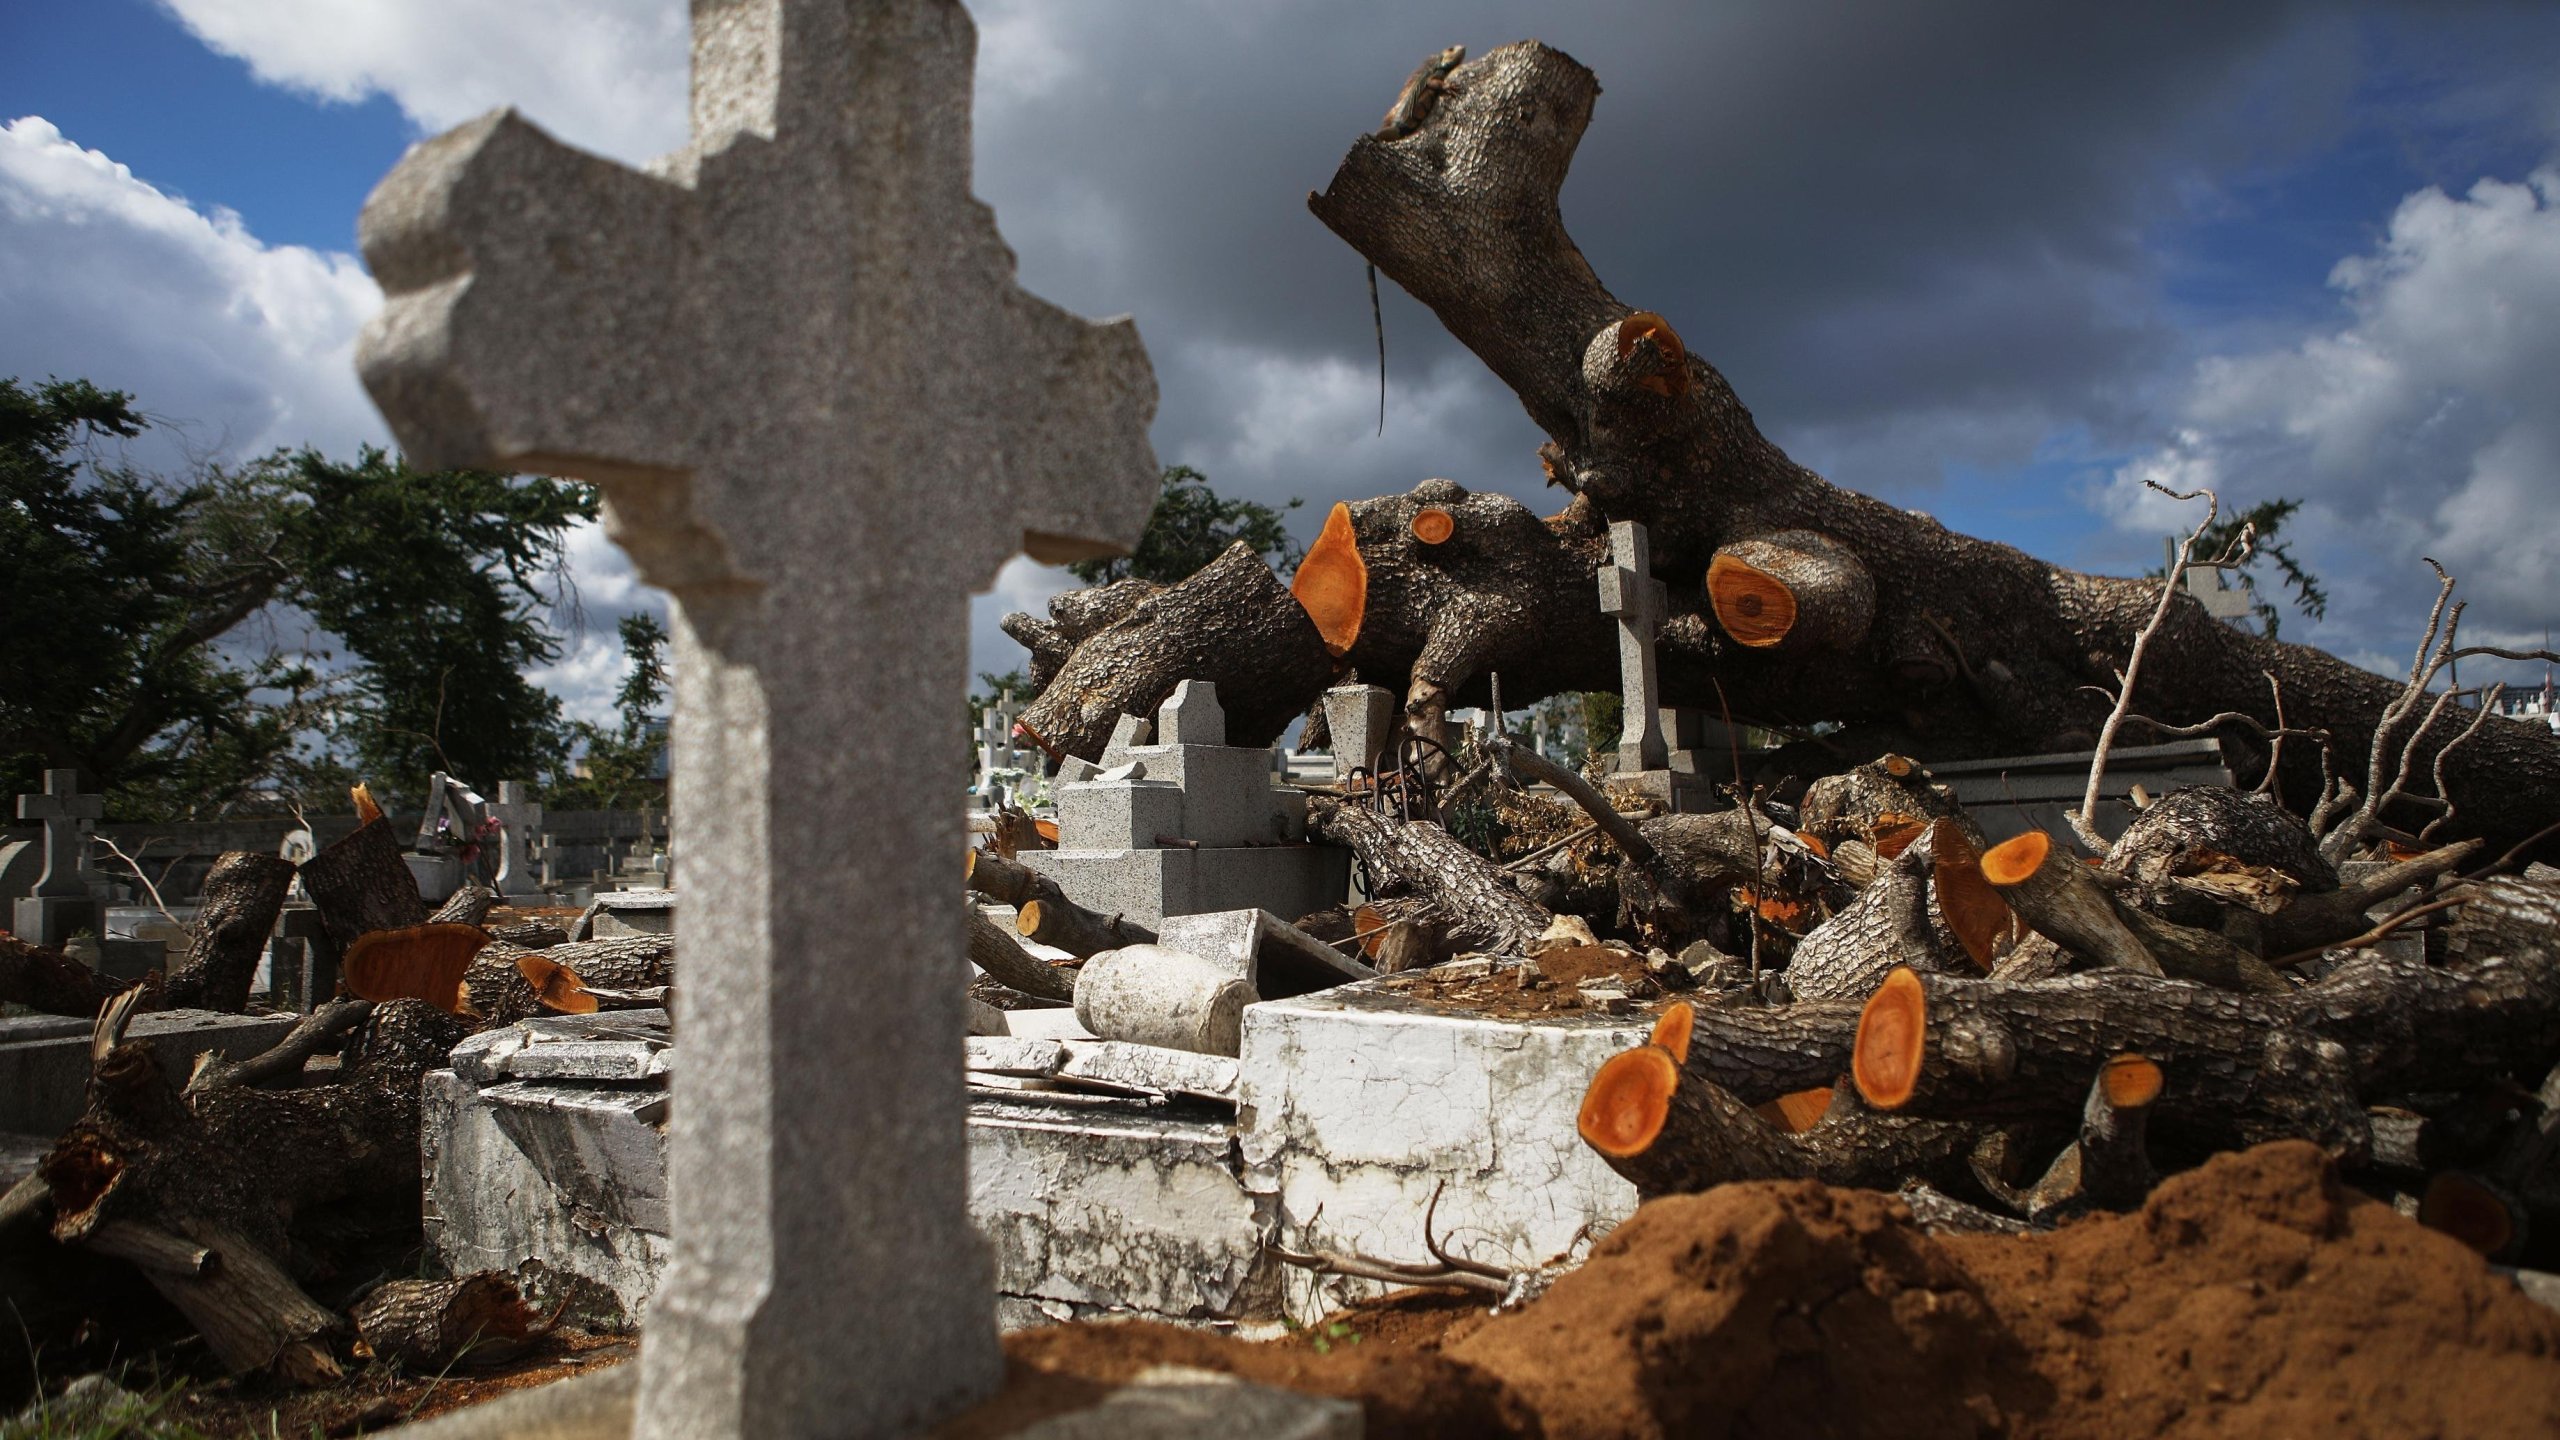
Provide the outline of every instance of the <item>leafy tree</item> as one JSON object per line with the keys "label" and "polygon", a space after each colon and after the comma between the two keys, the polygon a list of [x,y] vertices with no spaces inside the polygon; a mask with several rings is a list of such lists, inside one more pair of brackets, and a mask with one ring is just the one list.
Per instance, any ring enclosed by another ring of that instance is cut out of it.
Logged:
{"label": "leafy tree", "polygon": [[[79,767],[108,791],[111,813],[127,818],[199,818],[325,786],[330,799],[353,765],[384,791],[419,785],[439,765],[480,781],[538,773],[563,743],[556,702],[522,675],[559,652],[544,616],[544,582],[558,575],[568,525],[596,510],[585,486],[464,471],[424,475],[373,449],[344,465],[306,450],[172,480],[101,460],[96,449],[144,429],[129,397],[75,379],[28,387],[0,378],[0,566],[16,598],[0,639],[0,784],[27,790],[45,766]],[[304,621],[343,639],[351,665],[276,638]]]}
{"label": "leafy tree", "polygon": [[[2299,511],[2303,502],[2293,499],[2273,499],[2219,518],[2203,531],[2193,548],[2196,556],[2209,558],[2221,553],[2237,540],[2244,527],[2256,527],[2250,559],[2229,573],[2251,597],[2254,612],[2269,639],[2278,637],[2282,609],[2261,591],[2256,568],[2260,562],[2273,562],[2284,589],[2292,592],[2294,607],[2314,620],[2323,619],[2329,596],[2317,578],[2293,556],[2289,542],[2276,538],[2284,521]],[[2164,567],[2151,571],[2154,576],[2166,574]]]}
{"label": "leafy tree", "polygon": [[637,800],[656,797],[662,789],[655,775],[666,744],[665,724],[655,712],[668,690],[664,654],[667,632],[653,614],[638,612],[623,617],[618,626],[626,657],[626,674],[615,698],[619,724],[612,728],[582,721],[571,726],[572,739],[582,752],[578,775],[560,774],[546,790],[546,799],[555,809],[621,808]]}
{"label": "leafy tree", "polygon": [[1071,563],[1068,570],[1089,585],[1133,577],[1169,584],[1185,579],[1242,539],[1284,575],[1292,572],[1304,552],[1287,534],[1283,511],[1300,508],[1302,500],[1294,498],[1278,509],[1247,500],[1223,498],[1209,487],[1205,474],[1180,464],[1163,471],[1159,499],[1135,548],[1127,556]]}

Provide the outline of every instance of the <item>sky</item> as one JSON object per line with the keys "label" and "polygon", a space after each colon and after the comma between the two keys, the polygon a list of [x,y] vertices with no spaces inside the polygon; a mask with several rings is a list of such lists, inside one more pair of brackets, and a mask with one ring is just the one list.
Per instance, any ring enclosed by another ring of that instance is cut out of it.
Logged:
{"label": "sky", "polygon": [[[977,5],[976,179],[1034,292],[1088,316],[1135,315],[1163,392],[1152,438],[1161,461],[1198,467],[1223,494],[1308,503],[1291,520],[1309,538],[1327,506],[1445,476],[1552,510],[1521,405],[1424,310],[1383,282],[1390,387],[1385,435],[1376,434],[1377,361],[1361,261],[1304,209],[1426,53],[1539,38],[1592,67],[1603,90],[1562,197],[1568,229],[1616,296],[1659,313],[1730,379],[1767,434],[1826,477],[2074,568],[2138,574],[2195,515],[2143,486],[2214,487],[2228,506],[2301,499],[2284,535],[2334,596],[2325,622],[2289,617],[2283,632],[2379,669],[2404,668],[2432,590],[2431,555],[2462,577],[2470,638],[2538,645],[2560,612],[2560,5],[2426,4],[1723,3],[993,0]],[[683,142],[686,16],[681,0],[17,0],[0,7],[0,377],[82,376],[131,393],[161,424],[131,458],[166,470],[308,444],[340,455],[388,439],[350,364],[355,332],[380,301],[353,242],[362,199],[410,143],[506,104],[570,142],[636,165]],[[578,634],[542,680],[579,716],[601,717],[621,669],[615,619],[663,603],[597,530],[572,537]],[[995,622],[1073,582],[1020,560],[973,607],[973,669],[1007,671],[1024,658]]]}

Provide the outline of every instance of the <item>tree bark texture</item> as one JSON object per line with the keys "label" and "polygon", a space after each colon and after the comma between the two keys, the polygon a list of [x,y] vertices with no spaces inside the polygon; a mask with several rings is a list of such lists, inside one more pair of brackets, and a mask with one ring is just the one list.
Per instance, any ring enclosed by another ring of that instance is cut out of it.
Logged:
{"label": "tree bark texture", "polygon": [[644,934],[557,944],[537,951],[504,942],[491,942],[476,953],[464,978],[465,995],[472,1009],[483,1018],[483,1029],[504,1025],[547,1013],[532,985],[524,977],[516,962],[530,953],[569,970],[590,988],[622,991],[656,988],[673,983],[675,946],[672,935]]}
{"label": "tree bark texture", "polygon": [[188,958],[166,978],[163,998],[167,1006],[237,1013],[245,1008],[254,973],[296,872],[294,864],[269,854],[234,850],[220,855],[205,880],[203,900]]}
{"label": "tree bark texture", "polygon": [[1923,1120],[1879,1112],[1864,1104],[1850,1087],[1835,1089],[1833,1105],[1815,1126],[1798,1134],[1783,1133],[1728,1091],[1683,1072],[1656,1140],[1639,1155],[1602,1157],[1614,1170],[1636,1186],[1641,1198],[1702,1191],[1721,1184],[1754,1180],[1811,1179],[1846,1188],[1892,1189],[1910,1177],[1943,1184],[1969,1184],[1967,1160],[1979,1128],[1969,1123]]}
{"label": "tree bark texture", "polygon": [[1319,798],[1310,807],[1310,825],[1325,838],[1354,850],[1378,889],[1394,881],[1431,900],[1448,921],[1447,939],[1461,949],[1523,955],[1554,917],[1520,893],[1499,869],[1461,844],[1438,825],[1427,821],[1398,822],[1360,804]]}
{"label": "tree bark texture", "polygon": [[1802,1000],[1775,1007],[1744,1003],[1704,1003],[1696,1005],[1688,1052],[1682,1066],[1684,1087],[1694,1080],[1721,1088],[1746,1105],[1764,1104],[1789,1094],[1832,1085],[1850,1071],[1861,1008],[1857,1002]]}
{"label": "tree bark texture", "polygon": [[1060,895],[1034,897],[1023,902],[1018,911],[1017,932],[1024,938],[1084,958],[1106,950],[1155,941],[1154,932],[1118,914],[1103,915]]}
{"label": "tree bark texture", "polygon": [[429,916],[414,876],[404,861],[387,818],[376,817],[319,851],[300,867],[304,884],[316,907],[326,934],[341,954],[365,933],[425,923]]}
{"label": "tree bark texture", "polygon": [[1026,951],[1015,937],[991,921],[973,903],[968,906],[968,945],[970,961],[999,983],[1021,993],[1045,999],[1072,1002],[1074,995],[1073,976],[1055,969],[1047,961]]}
{"label": "tree bark texture", "polygon": [[94,1017],[105,1001],[122,987],[111,985],[103,975],[61,953],[0,932],[0,1002],[18,1004],[40,1013],[85,1018]]}
{"label": "tree bark texture", "polygon": [[[1506,702],[1617,685],[1614,645],[1593,588],[1610,521],[1643,522],[1671,602],[1658,647],[1664,701],[1799,731],[1828,720],[1847,727],[1777,761],[1811,775],[1891,749],[1949,759],[2070,749],[2092,744],[2109,704],[2085,687],[2110,688],[2157,604],[2160,582],[2079,575],[1819,479],[1767,439],[1726,380],[1663,321],[1610,294],[1563,226],[1557,197],[1600,90],[1591,71],[1545,45],[1507,45],[1454,70],[1441,100],[1410,134],[1358,137],[1311,210],[1353,248],[1427,307],[1512,390],[1549,439],[1540,460],[1573,502],[1545,521],[1514,502],[1440,481],[1349,506],[1369,585],[1366,614],[1343,664],[1367,682],[1403,687],[1409,719],[1429,726],[1448,705],[1485,703],[1488,672],[1501,673]],[[1028,719],[1077,755],[1096,754],[1116,713],[1144,713],[1180,678],[1262,677],[1255,715],[1303,712],[1329,675],[1313,636],[1271,582],[1215,608],[1166,604],[1195,577],[1068,649]],[[2227,709],[2277,723],[2266,674],[2279,677],[2289,724],[2329,730],[2344,768],[2360,772],[2377,718],[2401,685],[2315,650],[2256,637],[2220,622],[2182,595],[2146,657],[2134,710],[2168,725],[2197,723]],[[1872,580],[1872,620],[1842,649],[1734,645],[1710,613],[1705,571],[1719,551],[1798,534],[1818,537]],[[2494,717],[2445,767],[2458,809],[2451,828],[2513,843],[2543,826],[2560,791],[2560,739],[2539,727]],[[2287,745],[2282,783],[2294,809],[2308,812],[2320,779],[2316,745]],[[1412,529],[1426,507],[1452,514],[1450,539],[1427,546]],[[2453,729],[2442,725],[2418,747],[2421,777]],[[1282,721],[1237,725],[1239,743],[1263,743]],[[2414,827],[2433,813],[2414,804],[2389,819]]]}
{"label": "tree bark texture", "polygon": [[1862,1002],[1893,969],[1904,966],[1936,973],[1962,973],[1932,930],[1928,918],[1928,868],[1926,848],[1916,846],[1884,864],[1878,876],[1846,908],[1810,932],[1795,947],[1785,970],[1789,990],[1800,1000],[1845,1000]]}

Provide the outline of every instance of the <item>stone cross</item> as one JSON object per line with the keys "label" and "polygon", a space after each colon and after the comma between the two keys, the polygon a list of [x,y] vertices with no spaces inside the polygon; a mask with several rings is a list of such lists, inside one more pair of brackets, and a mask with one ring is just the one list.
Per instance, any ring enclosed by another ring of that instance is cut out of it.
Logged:
{"label": "stone cross", "polygon": [[1664,769],[1668,762],[1668,748],[1659,717],[1660,695],[1654,636],[1667,608],[1666,586],[1650,575],[1649,538],[1640,522],[1619,521],[1610,524],[1611,564],[1598,570],[1600,610],[1619,622],[1623,728],[1618,747],[1618,770],[1622,773]]}
{"label": "stone cross", "polygon": [[965,945],[949,875],[963,842],[961,747],[924,746],[913,763],[881,763],[895,737],[939,734],[966,689],[967,602],[1019,550],[1052,564],[1124,551],[1142,531],[1160,476],[1146,436],[1156,385],[1133,325],[1087,322],[1022,292],[990,211],[969,190],[975,29],[957,0],[694,0],[691,142],[642,172],[572,149],[504,110],[416,146],[366,204],[359,239],[387,298],[358,349],[363,379],[414,463],[578,475],[602,487],[604,524],[646,579],[676,595],[672,771],[689,894],[678,924],[688,1007],[668,1152],[673,1262],[651,1306],[636,1411],[645,1438],[913,1434],[997,1386],[991,1259],[968,1221],[963,1066]]}
{"label": "stone cross", "polygon": [[492,885],[502,899],[526,896],[538,889],[530,872],[531,846],[544,817],[541,803],[526,798],[526,786],[520,781],[500,781],[498,799],[486,806],[488,814],[499,822],[499,861]]}
{"label": "stone cross", "polygon": [[103,796],[79,794],[76,769],[46,769],[41,793],[17,796],[17,818],[43,822],[43,866],[30,897],[44,899],[88,899],[91,893],[85,878],[87,838],[94,822],[103,816]]}

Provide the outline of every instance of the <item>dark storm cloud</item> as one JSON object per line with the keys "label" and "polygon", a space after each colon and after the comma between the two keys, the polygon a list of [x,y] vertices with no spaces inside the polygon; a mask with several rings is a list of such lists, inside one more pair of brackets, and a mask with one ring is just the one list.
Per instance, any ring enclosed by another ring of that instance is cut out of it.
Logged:
{"label": "dark storm cloud", "polygon": [[[979,184],[1026,253],[1025,281],[1073,307],[1136,310],[1155,350],[1167,401],[1157,435],[1165,452],[1221,448],[1235,389],[1200,371],[1251,350],[1308,370],[1329,361],[1366,375],[1375,362],[1360,263],[1303,206],[1418,57],[1456,39],[1477,54],[1520,37],[1547,40],[1596,70],[1604,90],[1564,194],[1568,226],[1614,292],[1668,314],[1781,436],[1943,412],[1959,442],[2013,447],[2063,419],[2115,421],[2110,389],[2174,351],[2145,237],[2189,185],[2320,142],[2339,127],[2361,63],[2355,21],[2324,9],[2271,5],[2069,7],[1978,4],[1764,7],[1459,5],[1232,7],[1081,5],[989,10],[990,61],[1042,48],[1039,82],[1019,89],[993,73],[981,81]],[[1352,393],[1307,446],[1333,458],[1319,473],[1215,476],[1257,492],[1352,496],[1403,486],[1422,473],[1377,441]],[[1475,401],[1432,470],[1534,489],[1533,434],[1513,404]],[[1448,363],[1456,348],[1426,313],[1394,296],[1386,318],[1399,393]],[[1904,471],[1842,477],[1880,487],[1928,482],[1940,457],[1913,456]],[[1500,394],[1470,362],[1457,383]]]}

